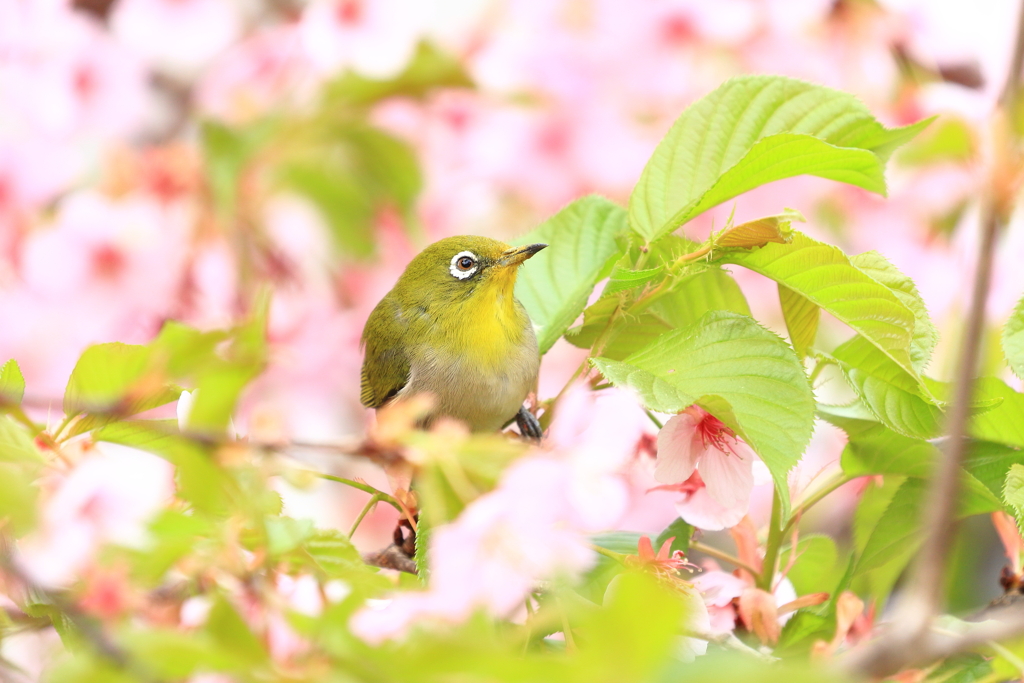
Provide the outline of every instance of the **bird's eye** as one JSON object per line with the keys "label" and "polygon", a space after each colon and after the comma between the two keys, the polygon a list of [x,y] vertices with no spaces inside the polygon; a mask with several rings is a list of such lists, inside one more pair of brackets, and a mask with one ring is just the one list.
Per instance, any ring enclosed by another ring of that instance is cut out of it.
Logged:
{"label": "bird's eye", "polygon": [[473,253],[468,251],[464,251],[457,254],[452,258],[449,270],[451,275],[459,279],[465,279],[470,277],[478,271],[478,257]]}

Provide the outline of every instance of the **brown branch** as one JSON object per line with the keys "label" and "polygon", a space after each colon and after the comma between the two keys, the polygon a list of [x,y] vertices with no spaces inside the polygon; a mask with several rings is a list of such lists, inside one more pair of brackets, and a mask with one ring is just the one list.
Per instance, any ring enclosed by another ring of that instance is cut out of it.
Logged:
{"label": "brown branch", "polygon": [[397,545],[392,544],[377,552],[364,555],[363,559],[366,564],[386,569],[390,569],[412,574],[418,574],[417,567],[415,561],[411,558]]}
{"label": "brown branch", "polygon": [[[917,555],[907,587],[898,599],[891,624],[884,635],[851,654],[846,663],[852,669],[877,677],[890,675],[923,658],[940,656],[930,626],[942,607],[946,565],[957,528],[955,512],[959,495],[959,473],[967,444],[967,429],[985,317],[985,309],[991,282],[996,239],[1008,220],[1016,183],[1014,177],[1018,171],[1014,159],[1017,149],[996,149],[996,160],[989,172],[990,185],[984,202],[980,244],[961,352],[954,382],[954,395],[947,421],[948,439],[926,497],[923,520],[925,536],[921,551]],[[1012,109],[1016,101],[1024,59],[1024,5],[1019,10],[1016,40],[1007,82],[994,118],[996,127],[1004,123],[1006,110]],[[1005,139],[1008,147],[1016,147],[1017,140],[1009,135]]]}

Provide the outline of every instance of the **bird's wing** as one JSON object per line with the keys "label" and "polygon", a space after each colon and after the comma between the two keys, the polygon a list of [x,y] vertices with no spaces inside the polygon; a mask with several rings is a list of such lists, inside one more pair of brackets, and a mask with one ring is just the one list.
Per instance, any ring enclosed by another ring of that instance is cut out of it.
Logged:
{"label": "bird's wing", "polygon": [[368,319],[363,335],[365,354],[361,374],[361,403],[367,407],[379,408],[400,391],[409,381],[410,365],[405,349],[406,345],[407,325],[398,306],[386,296],[375,308]]}

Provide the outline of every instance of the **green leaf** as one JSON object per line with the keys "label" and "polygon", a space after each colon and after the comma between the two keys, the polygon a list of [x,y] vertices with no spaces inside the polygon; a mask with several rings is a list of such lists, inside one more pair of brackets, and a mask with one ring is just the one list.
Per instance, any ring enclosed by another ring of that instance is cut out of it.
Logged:
{"label": "green leaf", "polygon": [[1002,345],[1004,354],[1011,369],[1017,377],[1024,378],[1024,297],[1017,304],[1004,326],[1002,334]]}
{"label": "green leaf", "polygon": [[848,382],[868,409],[889,428],[903,435],[921,438],[932,438],[940,433],[943,425],[943,412],[934,402],[922,397],[921,392],[924,385],[863,338],[858,335],[836,349],[832,355],[838,362]]}
{"label": "green leaf", "polygon": [[7,416],[0,414],[0,462],[29,463],[45,463],[45,459],[35,447],[32,436],[24,426]]}
{"label": "green leaf", "polygon": [[180,396],[181,388],[167,383],[165,374],[155,361],[151,348],[115,342],[91,346],[83,352],[71,374],[64,395],[63,408],[66,416],[85,412],[103,416],[76,427],[72,433],[81,433],[112,419],[127,417],[174,401]]}
{"label": "green leaf", "polygon": [[339,78],[325,87],[328,107],[340,106],[357,106],[373,104],[383,99],[396,96],[422,99],[439,88],[471,88],[473,84],[461,61],[455,56],[441,50],[431,43],[424,41],[419,44],[413,58],[401,73],[392,79],[380,80],[367,78],[349,70]]}
{"label": "green leaf", "polygon": [[1019,528],[1024,529],[1024,465],[1018,464],[1012,464],[1007,472],[1003,492],[1003,499],[1007,505],[1012,509],[1017,521]]}
{"label": "green leaf", "polygon": [[573,202],[532,232],[516,240],[515,244],[545,243],[550,246],[530,259],[518,273],[515,295],[526,308],[535,327],[541,354],[545,353],[584,310],[589,296],[611,259],[622,255],[616,239],[626,232],[626,211],[602,197],[590,196]]}
{"label": "green leaf", "polygon": [[643,285],[655,279],[663,273],[662,266],[639,270],[632,270],[616,267],[612,271],[610,278],[603,291],[603,295],[608,295],[630,290]]}
{"label": "green leaf", "polygon": [[[918,478],[908,478],[894,495],[885,512],[873,527],[858,561],[857,570],[858,574],[880,567],[897,557],[903,558],[907,552],[907,548],[920,542],[921,528],[921,514],[927,485],[926,480]],[[1002,509],[1002,502],[997,498],[980,482],[964,470],[961,474],[961,496],[957,512],[958,518],[987,513]]]}
{"label": "green leaf", "polygon": [[205,627],[205,632],[209,634],[216,643],[219,648],[228,654],[255,665],[268,661],[266,650],[232,606],[224,597],[218,597],[210,610]]}
{"label": "green leaf", "polygon": [[872,422],[859,423],[859,429],[851,428],[849,422],[845,428],[850,439],[841,456],[841,464],[844,473],[851,477],[871,475],[904,475],[916,477],[926,477],[930,475],[939,455],[938,448],[927,441],[904,436],[894,432],[880,424]]}
{"label": "green leaf", "polygon": [[679,328],[695,324],[706,314],[711,311],[728,311],[747,316],[751,315],[749,307],[740,287],[728,271],[715,267],[710,267],[681,279],[667,295],[656,300],[649,310],[663,319],[672,327]]}
{"label": "green leaf", "polygon": [[24,395],[25,387],[25,381],[18,364],[15,360],[11,359],[6,362],[0,369],[0,412],[7,406],[15,406],[20,405]]}
{"label": "green leaf", "polygon": [[[670,290],[639,314],[620,314],[607,337],[601,356],[615,360],[620,360],[648,345],[666,331],[695,324],[708,311],[723,310],[749,315],[750,311],[742,291],[728,272],[718,268],[701,268],[694,274],[682,277]],[[617,296],[608,296],[600,299],[585,310],[583,325],[569,330],[566,335],[567,341],[580,348],[590,348],[604,329],[617,306],[630,304]]]}
{"label": "green leaf", "polygon": [[630,198],[630,225],[649,242],[669,233],[703,211],[759,185],[795,175],[810,174],[851,183],[884,195],[883,165],[892,151],[918,133],[928,122],[887,131],[856,98],[848,94],[788,78],[773,76],[747,76],[732,79],[688,108],[675,123],[654,152]]}
{"label": "green leaf", "polygon": [[145,669],[154,673],[164,680],[179,680],[187,678],[198,670],[207,671],[219,671],[245,668],[247,663],[224,652],[205,634],[185,633],[168,629],[148,629],[130,628],[121,635],[119,641],[134,661],[145,662]]}
{"label": "green leaf", "polygon": [[638,553],[638,545],[641,534],[637,532],[617,531],[591,535],[590,540],[593,544],[620,554],[635,555]]}
{"label": "green leaf", "polygon": [[303,196],[315,205],[324,218],[337,246],[343,251],[358,257],[368,257],[374,253],[376,246],[376,217],[383,208],[395,208],[408,215],[422,184],[422,177],[415,153],[409,144],[398,138],[368,125],[332,120],[324,125],[306,130],[307,138],[290,146],[288,156],[275,168],[275,180],[278,185]]}
{"label": "green leaf", "polygon": [[735,431],[757,452],[772,474],[784,502],[788,506],[787,473],[797,462],[809,440],[813,426],[815,404],[803,367],[787,343],[748,317],[724,311],[707,313],[698,324],[663,335],[651,345],[621,362],[600,358],[593,362],[606,378],[617,386],[634,390],[646,407],[658,412],[677,413],[694,403],[699,404]]}
{"label": "green leaf", "polygon": [[790,244],[768,244],[763,248],[749,252],[724,252],[719,256],[723,262],[736,264],[755,271],[802,295],[858,332],[912,375],[916,376],[910,352],[915,322],[914,314],[891,290],[860,270],[836,247],[818,242],[796,231]]}
{"label": "green leaf", "polygon": [[938,332],[930,318],[924,301],[912,280],[900,271],[878,252],[870,251],[850,257],[850,262],[863,272],[890,289],[896,296],[914,315],[913,334],[909,351],[912,363],[916,370],[921,371],[927,366],[939,337]]}
{"label": "green leaf", "polygon": [[792,566],[786,575],[792,583],[798,595],[821,592],[833,593],[841,573],[837,568],[838,554],[835,543],[831,537],[818,534],[810,534],[799,539],[794,560],[791,546],[786,546],[782,551],[780,558],[780,567],[784,568]]}
{"label": "green leaf", "polygon": [[688,551],[691,538],[695,528],[680,518],[677,518],[664,530],[659,535],[653,544],[656,553],[669,538],[674,538],[670,548],[671,552],[680,551],[685,553]]}
{"label": "green leaf", "polygon": [[221,515],[227,511],[227,496],[238,489],[231,480],[216,464],[208,452],[194,440],[183,437],[177,433],[176,421],[139,420],[110,423],[94,432],[95,440],[116,443],[141,449],[162,457],[176,467],[177,494],[200,510]]}
{"label": "green leaf", "polygon": [[996,496],[1002,499],[1005,480],[1011,465],[1016,464],[1024,465],[1024,452],[1012,447],[997,443],[971,440],[964,461],[964,468],[989,489]]}
{"label": "green leaf", "polygon": [[273,557],[280,556],[293,550],[314,535],[315,529],[313,521],[308,519],[294,519],[287,517],[268,516],[264,521],[267,537],[267,552]]}
{"label": "green leaf", "polygon": [[1024,395],[1013,390],[1003,381],[993,377],[981,377],[975,381],[974,400],[986,400],[1001,399],[1000,403],[991,409],[973,416],[969,426],[970,435],[977,439],[1000,443],[1019,448],[1024,448]]}
{"label": "green leaf", "polygon": [[818,306],[802,295],[779,283],[778,288],[780,301],[784,318],[792,345],[798,356],[805,357],[814,344],[820,317],[820,310]]}
{"label": "green leaf", "polygon": [[936,124],[900,152],[894,160],[902,166],[922,166],[943,163],[964,163],[970,161],[976,154],[977,143],[974,138],[973,126],[966,121],[944,113]]}

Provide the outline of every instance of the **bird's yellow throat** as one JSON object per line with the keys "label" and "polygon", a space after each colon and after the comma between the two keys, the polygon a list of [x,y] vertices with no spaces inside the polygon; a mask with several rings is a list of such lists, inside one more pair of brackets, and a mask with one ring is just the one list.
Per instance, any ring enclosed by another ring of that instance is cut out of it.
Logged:
{"label": "bird's yellow throat", "polygon": [[496,371],[500,369],[512,350],[522,343],[526,316],[513,297],[518,264],[495,269],[487,280],[481,283],[472,296],[461,305],[461,313],[458,325],[445,331],[454,337],[457,352],[462,354],[481,371]]}

